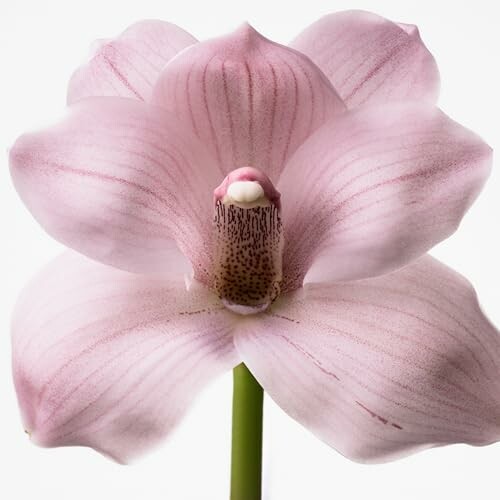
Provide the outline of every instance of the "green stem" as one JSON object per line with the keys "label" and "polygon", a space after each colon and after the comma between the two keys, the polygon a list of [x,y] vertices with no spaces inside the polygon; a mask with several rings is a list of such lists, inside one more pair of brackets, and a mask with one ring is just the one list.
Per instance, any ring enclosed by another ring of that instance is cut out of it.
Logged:
{"label": "green stem", "polygon": [[231,500],[261,500],[262,441],[263,390],[243,362],[233,370],[233,382],[232,446],[231,467]]}

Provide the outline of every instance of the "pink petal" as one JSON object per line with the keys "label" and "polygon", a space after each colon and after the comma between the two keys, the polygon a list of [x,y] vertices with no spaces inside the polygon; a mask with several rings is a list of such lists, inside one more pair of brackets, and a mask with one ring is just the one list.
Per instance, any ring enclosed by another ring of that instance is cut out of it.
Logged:
{"label": "pink petal", "polygon": [[[91,261],[75,253],[69,252],[54,261],[43,271],[23,294],[16,309],[13,322],[13,367],[15,384],[26,430],[36,444],[50,447],[75,445],[88,446],[121,462],[126,462],[160,441],[174,427],[198,392],[219,374],[234,367],[238,362],[230,332],[231,317],[212,294],[200,286],[186,291],[182,275],[175,272],[161,278],[150,278],[127,273]],[[172,253],[170,263],[173,270],[183,266],[182,255]]]}
{"label": "pink petal", "polygon": [[304,140],[310,134],[330,117],[344,109],[344,105],[325,77],[311,61],[300,53],[270,41],[245,24],[233,34],[194,45],[170,62],[160,77],[153,94],[153,101],[171,111],[208,145],[225,173],[244,166],[252,166],[263,171],[275,181],[285,161]]}
{"label": "pink petal", "polygon": [[10,153],[12,175],[17,189],[29,209],[47,231],[65,244],[97,260],[134,272],[157,273],[169,268],[170,238],[174,238],[181,249],[195,265],[195,271],[203,278],[210,266],[208,247],[212,230],[212,192],[222,178],[201,145],[193,138],[184,135],[175,118],[162,110],[131,99],[113,97],[88,98],[72,106],[66,118],[55,126],[40,132],[23,136],[16,143]]}
{"label": "pink petal", "polygon": [[421,255],[434,245],[454,232],[464,214],[478,194],[490,171],[491,149],[477,136],[449,119],[437,109],[409,103],[380,106],[350,111],[323,126],[299,149],[285,169],[276,189],[281,192],[285,227],[284,265],[289,289],[299,286],[305,273],[315,259],[311,273],[325,280],[349,280],[375,276],[398,268]]}
{"label": "pink petal", "polygon": [[421,40],[417,28],[410,25],[397,24],[371,13],[362,11],[346,11],[325,16],[306,29],[290,45],[309,56],[329,78],[335,88],[350,109],[363,104],[383,103],[394,100],[424,100],[433,103],[437,100],[439,89],[439,73],[434,59]]}
{"label": "pink petal", "polygon": [[282,298],[269,312],[258,318],[249,318],[236,336],[235,343],[244,361],[268,393],[287,413],[345,456],[360,462],[388,461],[424,448],[459,442],[483,446],[500,439],[500,338],[498,332],[482,314],[473,289],[465,279],[430,257],[424,257],[403,270],[383,277],[346,284],[308,284],[305,288]]}
{"label": "pink petal", "polygon": [[99,96],[122,96],[148,101],[153,87],[161,71],[168,61],[184,48],[195,43],[196,39],[180,28],[173,24],[156,20],[149,20],[136,23],[132,25],[115,39],[105,40],[100,43],[90,60],[75,71],[69,83],[67,100],[69,104],[86,97]]}

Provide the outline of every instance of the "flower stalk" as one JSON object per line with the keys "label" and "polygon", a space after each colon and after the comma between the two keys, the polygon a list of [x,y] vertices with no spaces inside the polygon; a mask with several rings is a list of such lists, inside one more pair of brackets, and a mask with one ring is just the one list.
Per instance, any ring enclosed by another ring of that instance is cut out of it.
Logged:
{"label": "flower stalk", "polygon": [[231,476],[231,487],[230,500],[261,500],[262,457],[263,399],[263,390],[246,366],[242,363],[233,369],[233,398]]}

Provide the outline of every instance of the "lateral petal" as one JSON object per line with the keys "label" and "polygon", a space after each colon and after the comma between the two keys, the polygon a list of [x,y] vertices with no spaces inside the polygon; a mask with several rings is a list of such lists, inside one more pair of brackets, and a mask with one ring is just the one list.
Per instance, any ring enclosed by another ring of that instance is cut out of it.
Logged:
{"label": "lateral petal", "polygon": [[160,442],[173,428],[202,388],[220,374],[238,364],[231,335],[231,317],[208,290],[200,286],[186,290],[182,274],[176,270],[182,267],[182,255],[172,253],[170,274],[161,278],[139,276],[96,263],[73,252],[67,252],[49,265],[22,294],[13,317],[13,367],[14,379],[25,427],[35,443],[44,446],[88,446],[120,462],[126,462]]}
{"label": "lateral petal", "polygon": [[488,444],[500,439],[500,335],[480,310],[474,290],[466,280],[431,257],[427,256],[399,271],[382,277],[341,284],[309,283],[303,289],[285,296],[260,318],[247,318],[245,324],[239,326],[235,344],[243,360],[266,391],[287,413],[328,444],[350,459],[362,462],[381,462],[395,459],[425,448],[453,443]]}

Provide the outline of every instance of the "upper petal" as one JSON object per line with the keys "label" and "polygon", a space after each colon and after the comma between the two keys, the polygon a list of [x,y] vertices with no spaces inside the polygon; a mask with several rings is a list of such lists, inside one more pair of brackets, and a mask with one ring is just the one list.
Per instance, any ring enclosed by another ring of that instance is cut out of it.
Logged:
{"label": "upper petal", "polygon": [[344,109],[344,105],[326,78],[309,59],[296,51],[269,41],[246,24],[233,34],[194,45],[170,62],[161,75],[153,94],[153,101],[171,111],[209,146],[225,174],[239,167],[252,166],[261,169],[275,182],[285,161],[304,140],[307,136],[334,114]]}
{"label": "upper petal", "polygon": [[302,289],[279,300],[268,313],[258,318],[247,318],[234,339],[243,360],[267,392],[286,412],[344,455],[354,460],[365,462],[387,461],[427,447],[460,442],[483,446],[500,439],[500,335],[481,312],[473,288],[460,276],[428,256],[402,270],[382,277],[345,284],[308,284]]}
{"label": "upper petal", "polygon": [[153,87],[161,71],[167,62],[184,48],[197,42],[195,38],[174,24],[157,20],[148,20],[135,23],[114,39],[98,41],[97,47],[90,60],[75,71],[69,83],[67,99],[69,104],[86,97],[99,96],[122,96],[148,101]]}
{"label": "upper petal", "polygon": [[304,30],[290,45],[309,56],[329,78],[335,88],[349,108],[365,104],[381,103],[394,100],[424,100],[432,103],[436,101],[439,93],[439,73],[434,59],[423,43],[415,26],[397,24],[371,13],[362,11],[346,11],[325,16]]}
{"label": "upper petal", "polygon": [[451,234],[479,192],[489,173],[491,164],[491,149],[476,135],[452,121],[437,109],[413,103],[394,104],[353,110],[324,125],[301,147],[287,165],[277,186],[282,195],[283,217],[285,228],[284,270],[291,288],[299,286],[306,271],[315,260],[310,272],[324,280],[349,280],[375,276],[398,268],[421,255],[434,245]]}
{"label": "upper petal", "polygon": [[[126,462],[154,445],[170,431],[202,388],[219,374],[234,367],[238,362],[231,335],[231,317],[212,294],[200,286],[186,290],[181,273],[173,271],[161,278],[149,278],[120,271],[89,260],[75,253],[68,252],[51,263],[22,294],[13,317],[13,367],[14,379],[25,427],[35,443],[45,446],[89,446],[121,462]],[[182,254],[171,254],[172,270],[182,268]]]}
{"label": "upper petal", "polygon": [[194,265],[197,274],[204,277],[209,271],[212,202],[211,193],[221,180],[216,167],[196,139],[183,134],[176,119],[163,110],[135,100],[113,97],[88,98],[70,107],[66,117],[57,125],[40,132],[21,136],[10,152],[11,171],[15,185],[23,200],[35,217],[49,233],[67,245],[97,260],[134,272],[161,272],[169,266],[169,239],[174,238],[181,249]]}

